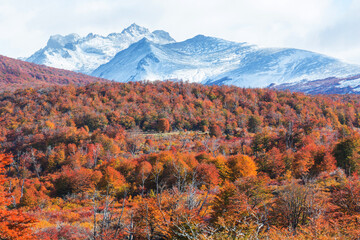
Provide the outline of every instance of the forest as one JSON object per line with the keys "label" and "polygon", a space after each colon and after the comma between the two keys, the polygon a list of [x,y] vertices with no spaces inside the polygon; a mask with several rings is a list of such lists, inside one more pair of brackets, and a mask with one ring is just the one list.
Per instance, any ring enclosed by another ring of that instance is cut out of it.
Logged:
{"label": "forest", "polygon": [[85,85],[90,83],[99,82],[107,82],[108,80],[103,79],[89,76],[87,75],[65,70],[59,69],[54,68],[27,62],[7,57],[0,55],[0,92],[8,90],[15,90],[21,88],[37,87],[36,88],[71,84],[76,85]]}
{"label": "forest", "polygon": [[313,95],[266,89],[250,89],[227,86],[209,86],[179,82],[144,82],[125,83],[90,83],[84,86],[77,85],[36,87],[0,92],[0,239],[191,239],[359,239],[360,233],[360,95]]}

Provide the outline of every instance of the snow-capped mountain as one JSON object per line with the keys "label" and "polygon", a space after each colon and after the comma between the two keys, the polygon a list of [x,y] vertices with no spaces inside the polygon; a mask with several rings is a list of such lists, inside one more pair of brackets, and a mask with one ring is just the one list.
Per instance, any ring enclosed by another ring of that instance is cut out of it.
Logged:
{"label": "snow-capped mountain", "polygon": [[182,42],[176,42],[167,32],[161,31],[151,32],[147,29],[134,24],[119,33],[111,33],[107,37],[91,34],[82,38],[75,34],[64,36],[57,35],[50,38],[46,47],[40,50],[27,59],[27,61],[80,72],[107,79],[121,82],[147,80],[180,80],[205,84],[230,85],[245,87],[291,86],[295,87],[297,83],[310,82],[319,79],[335,78],[342,79],[360,74],[360,66],[345,63],[333,58],[313,52],[303,50],[286,48],[262,48],[245,43],[232,42],[217,38],[200,35]]}
{"label": "snow-capped mountain", "polygon": [[270,85],[297,82],[305,79],[310,80],[321,79],[334,76],[343,77],[360,73],[360,66],[343,63],[336,59],[312,52],[297,49],[267,48],[262,48],[244,43],[231,42],[216,38],[199,35],[191,39],[181,42],[166,44],[157,44],[150,41],[145,38],[119,53],[109,62],[101,66],[91,74],[95,76],[122,82],[144,80],[164,80],[169,79],[203,83],[204,84],[232,85],[244,87],[266,87]]}
{"label": "snow-capped mountain", "polygon": [[47,43],[46,47],[38,51],[28,58],[25,59],[26,61],[58,68],[89,74],[102,64],[106,63],[112,59],[119,51],[126,49],[130,45],[140,40],[145,37],[155,43],[163,44],[175,42],[175,41],[167,32],[159,30],[151,32],[147,29],[134,24],[133,24],[119,33],[112,33],[107,36],[103,36],[90,33],[85,37],[81,37],[76,34],[72,34],[65,36],[57,35],[51,36]]}
{"label": "snow-capped mountain", "polygon": [[239,62],[238,57],[243,55],[250,51],[251,47],[245,44],[239,43],[235,43],[219,39],[207,37],[200,35],[183,42],[162,45],[151,42],[145,38],[126,49],[120,52],[108,63],[101,66],[91,74],[95,76],[101,76],[104,78],[124,82],[128,81],[151,80],[164,80],[168,79],[195,82],[203,82],[210,77],[235,69]]}

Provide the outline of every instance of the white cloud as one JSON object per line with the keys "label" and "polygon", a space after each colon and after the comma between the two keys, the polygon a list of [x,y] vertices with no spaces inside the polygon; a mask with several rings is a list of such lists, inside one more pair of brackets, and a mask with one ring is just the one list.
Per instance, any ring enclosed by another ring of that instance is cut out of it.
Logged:
{"label": "white cloud", "polygon": [[352,62],[360,63],[360,30],[358,26],[360,19],[358,13],[360,9],[360,1],[352,0],[225,0],[82,0],[31,0],[1,0],[0,5],[0,54],[14,57],[27,56],[45,45],[50,35],[57,34],[66,34],[75,32],[84,35],[90,32],[105,34],[121,31],[125,27],[134,22],[151,29],[163,29],[169,32],[176,40],[183,40],[198,34],[203,34],[241,42],[245,41],[263,46],[286,47],[296,47],[320,52]]}

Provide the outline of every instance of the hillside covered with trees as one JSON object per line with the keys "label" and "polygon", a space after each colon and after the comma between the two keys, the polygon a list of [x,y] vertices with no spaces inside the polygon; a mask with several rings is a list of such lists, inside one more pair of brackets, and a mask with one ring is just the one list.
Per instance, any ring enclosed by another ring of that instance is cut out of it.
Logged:
{"label": "hillside covered with trees", "polygon": [[35,64],[3,56],[0,55],[0,92],[7,90],[12,90],[20,88],[37,87],[44,87],[62,85],[67,85],[71,84],[76,85],[85,85],[90,83],[99,82],[106,82],[107,80],[90,76],[83,74],[65,70]]}
{"label": "hillside covered with trees", "polygon": [[94,83],[83,86],[50,86],[43,88],[30,88],[0,93],[0,218],[0,238],[9,239],[357,239],[360,235],[360,180],[358,174],[360,170],[360,96],[344,95],[316,96],[265,89],[244,89],[235,87],[166,82],[136,82],[132,83]]}

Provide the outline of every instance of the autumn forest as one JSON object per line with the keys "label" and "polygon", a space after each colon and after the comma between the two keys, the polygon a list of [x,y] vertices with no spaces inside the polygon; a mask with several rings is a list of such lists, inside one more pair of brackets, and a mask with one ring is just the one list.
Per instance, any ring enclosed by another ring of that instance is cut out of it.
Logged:
{"label": "autumn forest", "polygon": [[0,239],[253,239],[360,239],[360,105],[360,95],[312,95],[265,89],[246,89],[228,86],[214,86],[166,81],[121,83],[108,82],[88,83],[84,85],[51,86],[17,89],[0,93]]}

